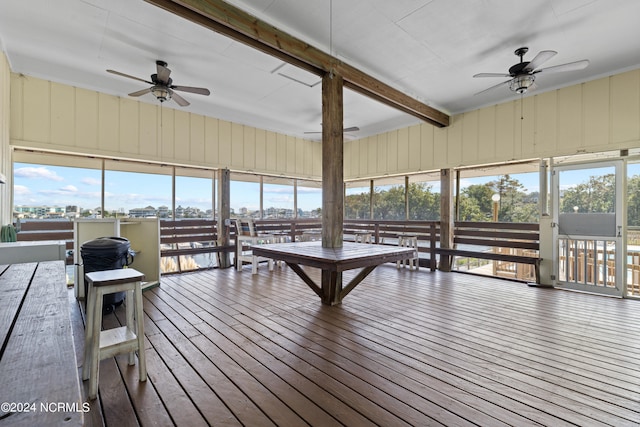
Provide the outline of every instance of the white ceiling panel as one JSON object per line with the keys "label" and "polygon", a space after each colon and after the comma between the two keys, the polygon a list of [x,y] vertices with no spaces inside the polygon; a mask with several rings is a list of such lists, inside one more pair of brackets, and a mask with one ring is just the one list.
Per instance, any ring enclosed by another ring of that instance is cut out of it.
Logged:
{"label": "white ceiling panel", "polygon": [[[640,67],[640,0],[327,0],[311,1],[289,0],[234,0],[230,3],[338,58],[419,100],[452,115],[519,97],[505,86],[479,95],[474,94],[500,82],[501,78],[472,78],[478,72],[505,72],[520,59],[512,53],[519,47],[530,47],[524,60],[531,60],[540,50],[555,50],[559,53],[546,63],[543,68],[588,58],[591,64],[582,71],[536,75],[537,93]],[[288,79],[275,72],[282,62],[140,0],[1,0],[0,21],[0,40],[14,72],[125,97],[128,93],[145,88],[144,83],[107,73],[108,68],[148,80],[155,71],[155,60],[166,60],[175,84],[208,87],[212,93],[207,97],[189,93],[183,95],[192,105],[183,108],[170,101],[163,106],[220,118],[301,137],[321,126],[320,85],[312,85],[318,79],[288,65],[281,69]],[[362,137],[416,123],[417,119],[350,91],[345,91],[345,127],[356,126],[362,129],[349,137]],[[144,102],[158,102],[151,94],[138,98]]]}

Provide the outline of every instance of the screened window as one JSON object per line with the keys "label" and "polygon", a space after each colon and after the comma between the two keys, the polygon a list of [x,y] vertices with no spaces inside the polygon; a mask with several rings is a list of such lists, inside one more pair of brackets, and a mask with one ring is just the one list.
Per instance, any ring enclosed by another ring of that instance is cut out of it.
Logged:
{"label": "screened window", "polygon": [[294,188],[292,179],[288,179],[265,177],[263,179],[263,218],[267,219],[286,218],[294,218]]}
{"label": "screened window", "polygon": [[352,183],[347,184],[344,208],[346,218],[351,219],[370,219],[370,190],[369,183],[367,180],[366,182]]}
{"label": "screened window", "polygon": [[20,219],[58,219],[65,218],[94,217],[100,214],[101,198],[101,170],[89,168],[57,166],[49,164],[20,163],[14,162],[14,209]]}
{"label": "screened window", "polygon": [[298,180],[297,187],[297,216],[300,218],[321,218],[322,204],[322,182]]}

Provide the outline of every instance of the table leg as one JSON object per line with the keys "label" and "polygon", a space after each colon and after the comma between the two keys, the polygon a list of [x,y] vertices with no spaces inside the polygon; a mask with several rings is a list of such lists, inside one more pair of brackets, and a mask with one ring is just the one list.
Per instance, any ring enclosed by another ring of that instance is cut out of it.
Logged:
{"label": "table leg", "polygon": [[144,331],[144,317],[141,284],[137,283],[135,291],[135,299],[134,297],[136,308],[135,313],[136,319],[136,333],[138,340],[138,353],[139,375],[139,381],[143,382],[147,380],[147,374],[145,350]]}
{"label": "table leg", "polygon": [[[135,297],[134,290],[129,290],[126,294],[125,309],[126,307],[126,322],[127,328],[135,332],[134,325],[134,313]],[[131,351],[128,356],[128,364],[131,366],[135,364],[135,352]]]}
{"label": "table leg", "polygon": [[92,353],[94,337],[94,325],[95,299],[93,294],[95,291],[90,283],[85,300],[86,300],[85,317],[86,315],[85,329],[84,354],[84,360],[82,372],[82,380],[88,380],[90,376],[91,361],[93,356]]}
{"label": "table leg", "polygon": [[342,272],[338,272],[329,270],[322,270],[321,276],[322,302],[327,305],[335,305],[341,303],[342,279]]}
{"label": "table leg", "polygon": [[94,288],[95,300],[93,314],[93,325],[88,326],[93,328],[93,339],[91,345],[91,358],[90,365],[89,388],[89,392],[88,396],[89,400],[94,400],[97,398],[100,358],[100,339],[102,319],[103,302],[104,294],[101,287]]}

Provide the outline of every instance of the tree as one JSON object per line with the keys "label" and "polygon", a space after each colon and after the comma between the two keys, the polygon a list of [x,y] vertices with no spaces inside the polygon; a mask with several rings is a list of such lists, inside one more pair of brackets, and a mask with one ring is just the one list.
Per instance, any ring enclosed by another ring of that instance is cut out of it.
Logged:
{"label": "tree", "polygon": [[591,176],[587,182],[583,182],[572,188],[565,190],[561,197],[560,206],[560,212],[570,213],[575,211],[573,207],[578,207],[578,212],[585,213],[611,213],[615,212],[615,174],[608,174],[600,176]]}
{"label": "tree", "polygon": [[627,188],[628,200],[627,221],[629,226],[640,226],[640,176],[636,175],[629,178]]}
{"label": "tree", "polygon": [[369,193],[367,192],[365,193],[347,195],[345,199],[345,214],[346,218],[357,219],[369,219],[370,209]]}
{"label": "tree", "polygon": [[[477,184],[471,185],[463,189],[461,193],[460,208],[460,219],[467,221],[486,221],[492,219],[492,196],[496,192],[489,183],[485,184]],[[469,200],[462,201],[465,197]]]}
{"label": "tree", "polygon": [[459,202],[459,221],[487,221],[487,214],[481,210],[479,205],[477,199],[476,199],[465,194],[461,194]]}
{"label": "tree", "polygon": [[498,216],[498,221],[505,222],[538,222],[538,199],[537,195],[525,193],[523,185],[516,179],[512,178],[507,174],[485,184],[479,184],[471,185],[462,190],[459,204],[460,208],[459,219],[465,221],[491,221],[493,217],[493,205],[492,196],[497,193],[500,197]]}
{"label": "tree", "polygon": [[387,190],[383,190],[375,189],[374,196],[374,219],[389,220],[404,220],[406,216],[405,213],[405,205],[404,186],[393,186]]}
{"label": "tree", "polygon": [[438,220],[440,217],[440,193],[432,193],[432,186],[426,183],[410,183],[408,188],[409,206],[409,220]]}

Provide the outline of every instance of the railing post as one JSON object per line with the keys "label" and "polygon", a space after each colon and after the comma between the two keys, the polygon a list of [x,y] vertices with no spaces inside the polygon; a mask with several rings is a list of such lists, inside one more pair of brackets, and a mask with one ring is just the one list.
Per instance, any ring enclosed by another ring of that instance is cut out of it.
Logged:
{"label": "railing post", "polygon": [[[440,247],[444,249],[454,249],[454,222],[452,206],[453,192],[453,182],[452,175],[453,169],[442,169],[440,182],[441,184],[441,203],[440,210],[441,214],[440,225]],[[440,271],[450,272],[452,267],[452,256],[440,254]]]}
{"label": "railing post", "polygon": [[435,272],[436,268],[436,226],[433,222],[430,226],[430,234],[429,238],[430,246],[429,253],[430,251],[430,270]]}
{"label": "railing post", "polygon": [[379,233],[380,235],[380,225],[377,221],[374,225],[375,244],[379,244],[380,238]]}
{"label": "railing post", "polygon": [[[219,246],[227,246],[229,242],[230,206],[230,173],[229,169],[219,169],[218,186],[218,195],[219,193],[218,208],[217,237]],[[220,268],[226,268],[230,267],[230,258],[228,252],[222,252],[219,261]]]}

